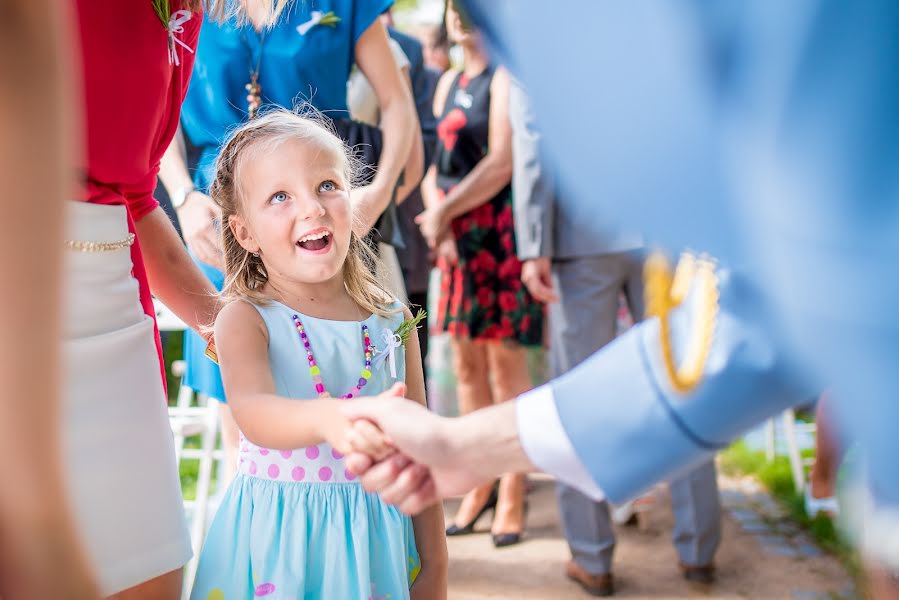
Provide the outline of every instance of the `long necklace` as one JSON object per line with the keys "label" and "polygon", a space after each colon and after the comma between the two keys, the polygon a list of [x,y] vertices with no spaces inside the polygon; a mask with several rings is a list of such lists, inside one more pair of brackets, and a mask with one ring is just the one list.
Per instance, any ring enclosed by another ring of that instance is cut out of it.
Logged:
{"label": "long necklace", "polygon": [[[308,337],[298,315],[294,314],[293,320],[306,352],[311,376],[317,392],[320,398],[330,398],[331,396],[325,389],[321,375],[321,371],[314,358]],[[344,399],[352,398],[358,395],[371,378],[372,348],[367,324],[362,323],[361,328],[364,344],[364,365],[357,383],[351,390],[340,398]]]}
{"label": "long necklace", "polygon": [[263,54],[266,35],[265,29],[259,37],[254,28],[254,34],[259,38],[259,53],[254,66],[253,61],[253,52],[245,33],[242,35],[242,39],[247,49],[248,55],[250,81],[244,86],[247,92],[248,114],[250,119],[254,118],[257,114],[262,103],[262,89],[259,80],[259,73]]}

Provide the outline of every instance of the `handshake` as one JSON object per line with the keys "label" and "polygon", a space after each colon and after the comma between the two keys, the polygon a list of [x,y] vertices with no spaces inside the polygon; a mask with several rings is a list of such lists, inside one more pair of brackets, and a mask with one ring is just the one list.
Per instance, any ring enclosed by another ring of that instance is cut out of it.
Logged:
{"label": "handshake", "polygon": [[[339,401],[340,415],[326,433],[325,439],[346,457],[347,468],[358,476],[365,490],[378,493],[385,502],[396,505],[403,513],[415,515],[445,497],[466,492],[505,471],[509,465],[502,447],[510,441],[501,433],[510,423],[495,423],[490,414],[480,414],[475,420],[468,417],[451,419],[438,416],[419,403],[405,398],[406,386],[398,382],[389,390],[375,397]],[[532,466],[528,463],[522,465],[522,471],[531,470]]]}

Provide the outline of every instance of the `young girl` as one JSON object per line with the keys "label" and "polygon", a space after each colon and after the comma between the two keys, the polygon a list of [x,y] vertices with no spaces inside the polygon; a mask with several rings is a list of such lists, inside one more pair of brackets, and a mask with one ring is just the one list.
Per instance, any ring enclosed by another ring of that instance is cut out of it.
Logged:
{"label": "young girl", "polygon": [[343,463],[343,454],[355,449],[382,458],[391,452],[382,433],[367,421],[351,424],[339,410],[340,398],[397,393],[424,402],[422,367],[414,329],[404,346],[394,332],[409,315],[370,274],[370,253],[353,232],[350,202],[352,162],[343,143],[316,120],[280,110],[259,117],[237,129],[219,154],[211,195],[222,210],[226,274],[224,296],[229,300],[216,319],[215,336],[226,392],[241,433],[238,475],[228,490],[205,542],[192,595],[193,600],[225,600],[258,597],[285,599],[360,600],[440,599],[446,597],[446,551],[441,508],[434,508],[411,520],[364,489]]}

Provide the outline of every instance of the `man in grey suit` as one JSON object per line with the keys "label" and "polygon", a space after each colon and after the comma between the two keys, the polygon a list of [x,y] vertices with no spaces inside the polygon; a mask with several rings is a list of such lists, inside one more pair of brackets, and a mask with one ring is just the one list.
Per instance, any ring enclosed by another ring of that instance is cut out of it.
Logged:
{"label": "man in grey suit", "polygon": [[[615,337],[619,296],[623,295],[635,320],[641,320],[643,313],[642,260],[643,254],[641,238],[604,228],[608,233],[600,238],[585,228],[584,221],[566,213],[556,201],[557,189],[539,154],[539,133],[523,89],[514,82],[510,97],[510,116],[513,132],[513,193],[518,256],[523,261],[522,280],[533,295],[548,305],[551,372],[555,378],[575,367]],[[674,540],[684,577],[691,581],[711,583],[714,577],[712,561],[720,539],[720,507],[714,462],[708,461],[670,484],[675,519]],[[607,501],[596,502],[570,485],[558,483],[557,490],[563,528],[573,556],[566,568],[566,575],[593,595],[606,596],[613,594],[612,561],[615,539]],[[595,434],[603,436],[601,427]]]}

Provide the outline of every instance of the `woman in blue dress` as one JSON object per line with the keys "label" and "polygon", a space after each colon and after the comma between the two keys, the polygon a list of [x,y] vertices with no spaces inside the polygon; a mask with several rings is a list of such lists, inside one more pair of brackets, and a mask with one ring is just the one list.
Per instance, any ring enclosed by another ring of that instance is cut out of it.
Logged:
{"label": "woman in blue dress", "polygon": [[[386,208],[396,187],[396,198],[402,198],[417,184],[421,174],[407,168],[402,186],[396,184],[407,163],[411,167],[415,134],[419,129],[412,94],[398,72],[379,16],[392,5],[393,0],[320,0],[296,3],[272,28],[266,28],[268,9],[260,0],[247,0],[248,18],[244,24],[233,20],[222,23],[207,19],[203,27],[190,86],[183,105],[181,126],[185,135],[198,152],[198,165],[192,176],[188,170],[183,141],[173,142],[163,161],[160,174],[177,210],[188,248],[207,276],[220,289],[224,283],[219,211],[207,194],[215,157],[227,133],[261,107],[275,105],[290,108],[304,100],[335,121],[349,117],[346,98],[347,80],[355,62],[374,87],[381,110],[380,128],[384,139],[376,173],[371,183],[354,191],[353,200],[359,234],[367,232]],[[207,342],[193,333],[186,333],[184,353],[187,368],[183,384],[224,403],[225,397],[218,367],[203,356]],[[233,470],[237,459],[237,428],[225,404],[222,416],[228,468]]]}

